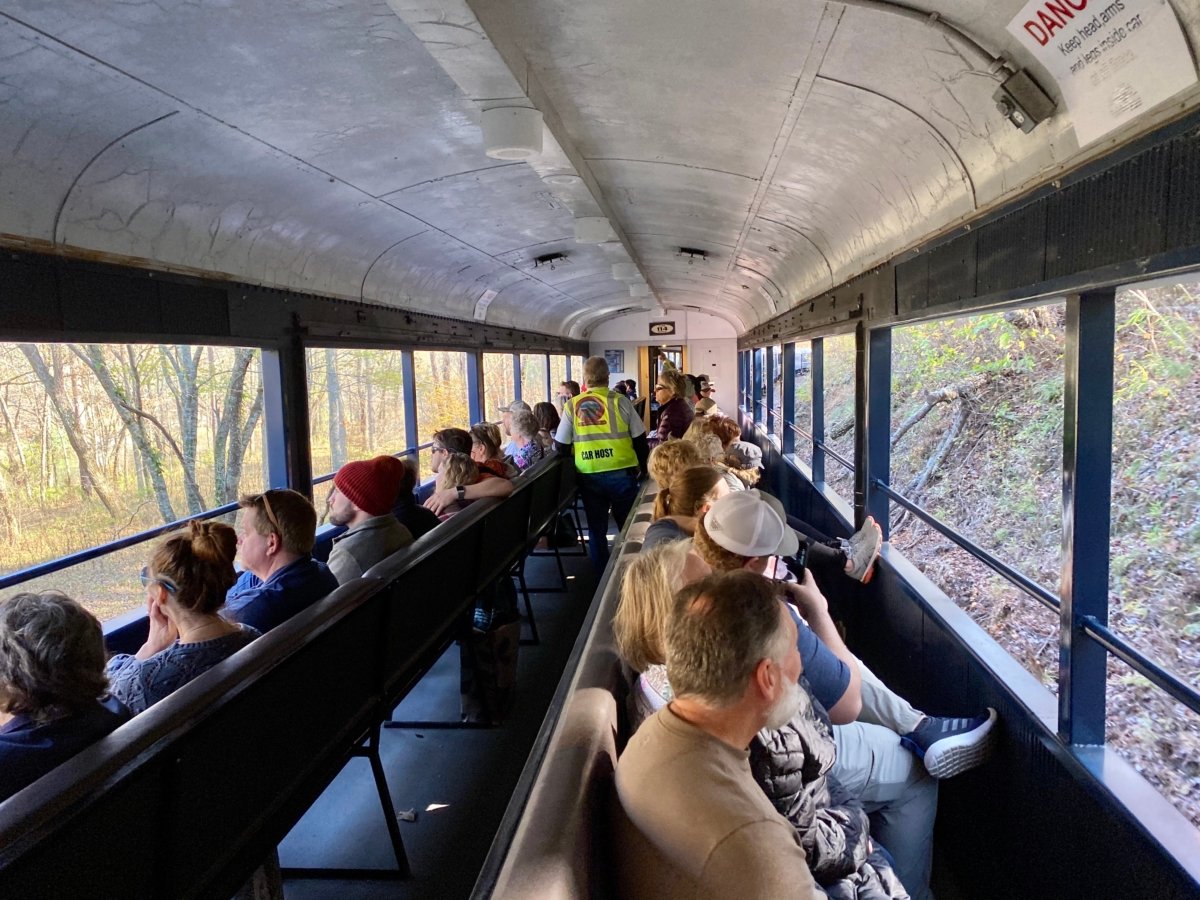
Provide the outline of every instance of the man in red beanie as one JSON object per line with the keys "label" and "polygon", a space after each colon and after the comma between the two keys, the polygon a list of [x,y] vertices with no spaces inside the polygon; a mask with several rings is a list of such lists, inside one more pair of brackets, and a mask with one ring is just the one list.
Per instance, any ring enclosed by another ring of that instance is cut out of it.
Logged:
{"label": "man in red beanie", "polygon": [[331,524],[348,526],[348,531],[335,539],[327,564],[341,585],[362,576],[371,566],[413,541],[412,533],[392,515],[404,473],[404,464],[393,456],[381,455],[370,460],[348,462],[337,471],[328,500],[328,518]]}

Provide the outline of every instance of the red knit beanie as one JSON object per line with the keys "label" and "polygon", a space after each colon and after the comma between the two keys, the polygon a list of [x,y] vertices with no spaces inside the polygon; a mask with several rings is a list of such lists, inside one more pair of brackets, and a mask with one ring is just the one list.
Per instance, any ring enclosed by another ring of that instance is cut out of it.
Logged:
{"label": "red knit beanie", "polygon": [[383,515],[391,511],[396,502],[400,483],[403,475],[404,465],[398,458],[382,455],[366,461],[354,461],[341,466],[334,478],[334,486],[357,507],[373,516]]}

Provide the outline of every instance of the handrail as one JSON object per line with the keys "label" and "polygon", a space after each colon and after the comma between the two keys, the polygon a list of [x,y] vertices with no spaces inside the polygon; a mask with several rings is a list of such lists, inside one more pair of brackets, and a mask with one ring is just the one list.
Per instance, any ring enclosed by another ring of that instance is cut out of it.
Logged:
{"label": "handrail", "polygon": [[[239,502],[233,501],[221,506],[177,519],[171,522],[138,532],[123,538],[50,560],[0,577],[0,591],[40,577],[58,572],[70,567],[84,563],[139,544],[181,527],[189,522],[218,517],[238,510]],[[432,441],[390,455],[398,458],[411,455],[432,446]],[[313,479],[312,484],[316,485],[332,480],[337,472],[332,472]]]}
{"label": "handrail", "polygon": [[[433,441],[420,444],[414,448],[406,448],[405,450],[390,454],[395,458],[408,457],[420,452],[433,446]],[[330,481],[335,477],[336,471],[314,477],[312,481],[313,486]]]}
{"label": "handrail", "polygon": [[823,441],[815,439],[812,434],[789,422],[785,423],[795,434],[806,438],[822,451],[827,456],[842,465],[845,469],[851,473],[855,471],[853,464],[847,460]]}
{"label": "handrail", "polygon": [[1092,616],[1084,616],[1081,621],[1083,633],[1126,664],[1194,712],[1200,713],[1200,692],[1140,652],[1127,641]]}
{"label": "handrail", "polygon": [[211,518],[236,511],[239,507],[238,502],[234,501],[215,508],[192,515],[104,544],[61,557],[0,577],[0,589],[8,588],[40,576],[54,573],[62,570],[130,547],[176,529],[189,522]]}
{"label": "handrail", "polygon": [[964,537],[921,507],[876,478],[872,480],[873,486],[895,502],[907,509],[930,526],[1052,611],[1059,612],[1062,600],[1049,590],[1001,561],[973,542]]}

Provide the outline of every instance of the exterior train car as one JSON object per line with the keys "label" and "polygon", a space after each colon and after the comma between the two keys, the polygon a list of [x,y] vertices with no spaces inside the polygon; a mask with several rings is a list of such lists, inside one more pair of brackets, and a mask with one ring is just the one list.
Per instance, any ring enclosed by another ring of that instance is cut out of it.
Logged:
{"label": "exterior train car", "polygon": [[[339,466],[385,454],[410,460],[422,499],[434,491],[443,430],[500,421],[514,401],[554,406],[591,356],[631,386],[640,427],[654,430],[664,369],[706,376],[710,399],[762,462],[759,485],[819,532],[845,539],[874,517],[885,543],[871,580],[829,601],[853,653],[919,708],[947,717],[989,707],[999,712],[991,761],[939,785],[932,888],[940,897],[1190,897],[1200,895],[1200,494],[1196,493],[1195,354],[1200,342],[1200,6],[1192,0],[722,3],[411,0],[218,4],[2,0],[0,21],[0,597],[55,588],[78,597],[102,620],[109,652],[136,652],[154,628],[135,578],[159,540],[189,521],[234,521],[241,496],[290,487],[323,510]],[[631,674],[611,640],[622,574],[639,553],[658,484],[644,484],[630,518],[584,537],[573,457],[540,461],[503,496],[481,499],[0,804],[0,894],[15,896],[225,896],[255,886],[291,895],[617,896],[613,771],[628,739]],[[509,583],[521,635],[518,704],[501,727],[464,730],[453,709],[475,668],[478,614]],[[585,551],[610,542],[613,557],[596,571]],[[320,525],[317,556],[338,532]]]}

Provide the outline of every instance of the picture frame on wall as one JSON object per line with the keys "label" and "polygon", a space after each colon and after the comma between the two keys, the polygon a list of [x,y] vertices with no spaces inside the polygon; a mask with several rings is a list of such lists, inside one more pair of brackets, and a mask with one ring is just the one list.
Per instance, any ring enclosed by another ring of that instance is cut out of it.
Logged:
{"label": "picture frame on wall", "polygon": [[610,373],[617,372],[624,373],[624,351],[619,349],[609,349],[604,351],[604,357]]}

